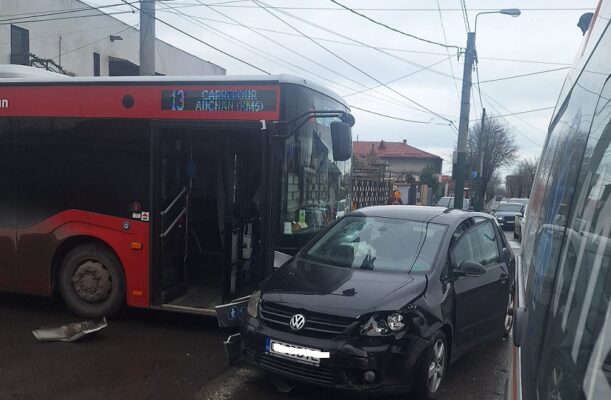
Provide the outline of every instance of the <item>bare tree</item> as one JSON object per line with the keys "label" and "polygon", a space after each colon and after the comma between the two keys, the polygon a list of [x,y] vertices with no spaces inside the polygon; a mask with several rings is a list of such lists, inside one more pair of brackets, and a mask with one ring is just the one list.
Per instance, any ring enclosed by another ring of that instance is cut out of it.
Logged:
{"label": "bare tree", "polygon": [[513,164],[517,157],[518,148],[513,134],[506,124],[502,123],[499,119],[491,115],[484,120],[484,130],[481,129],[481,122],[476,124],[469,132],[467,161],[471,171],[475,171],[479,170],[480,162],[482,167],[481,176],[479,173],[476,182],[476,189],[474,197],[474,206],[476,210],[483,210],[485,201],[485,196],[490,190],[489,186],[493,183],[495,174],[497,174],[501,168],[509,166]]}
{"label": "bare tree", "polygon": [[520,161],[513,171],[512,174],[506,177],[506,187],[507,191],[511,197],[529,197],[531,188],[533,183],[539,161],[538,158],[531,158]]}

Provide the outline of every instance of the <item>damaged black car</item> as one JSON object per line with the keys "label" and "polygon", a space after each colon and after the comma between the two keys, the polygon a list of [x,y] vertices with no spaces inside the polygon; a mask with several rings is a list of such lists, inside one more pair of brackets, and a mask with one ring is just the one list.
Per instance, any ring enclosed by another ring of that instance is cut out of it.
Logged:
{"label": "damaged black car", "polygon": [[313,240],[262,283],[260,289],[251,296],[241,328],[242,356],[267,372],[287,380],[361,392],[403,392],[415,389],[426,399],[436,398],[449,363],[478,344],[506,336],[511,328],[511,317],[514,258],[505,238],[493,219],[485,214],[433,207],[383,206],[362,209],[347,215]]}

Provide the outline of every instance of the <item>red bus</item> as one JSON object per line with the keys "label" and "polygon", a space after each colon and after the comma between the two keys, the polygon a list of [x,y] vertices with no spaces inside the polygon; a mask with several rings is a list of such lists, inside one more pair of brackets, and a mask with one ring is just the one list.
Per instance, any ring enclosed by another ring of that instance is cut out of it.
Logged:
{"label": "red bus", "polygon": [[112,314],[123,305],[207,314],[214,314],[214,306],[248,294],[272,269],[274,250],[292,254],[337,216],[337,204],[351,204],[350,184],[351,126],[354,122],[344,101],[334,93],[300,78],[285,76],[245,77],[190,77],[66,78],[27,67],[5,66],[0,68],[0,290],[46,296],[60,294],[69,308],[79,316],[95,318]]}

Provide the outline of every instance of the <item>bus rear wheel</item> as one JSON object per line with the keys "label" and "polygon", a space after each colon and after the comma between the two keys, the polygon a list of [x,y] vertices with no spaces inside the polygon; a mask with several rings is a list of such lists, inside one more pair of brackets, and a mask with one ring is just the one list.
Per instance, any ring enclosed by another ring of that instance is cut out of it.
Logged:
{"label": "bus rear wheel", "polygon": [[59,288],[61,295],[69,309],[80,317],[97,319],[111,315],[120,309],[123,303],[125,290],[125,283],[121,264],[116,255],[99,244],[89,243],[76,247],[68,253],[61,264],[59,278]]}

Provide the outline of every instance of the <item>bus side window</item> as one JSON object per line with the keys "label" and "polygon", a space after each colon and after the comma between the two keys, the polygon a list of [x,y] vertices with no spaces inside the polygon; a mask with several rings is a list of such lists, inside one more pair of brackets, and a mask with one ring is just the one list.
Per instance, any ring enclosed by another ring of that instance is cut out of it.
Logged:
{"label": "bus side window", "polygon": [[[600,96],[594,115],[577,188],[575,192],[573,213],[569,222],[557,272],[553,298],[550,307],[552,325],[547,327],[552,348],[560,349],[561,357],[572,362],[573,366],[565,371],[571,375],[569,379],[581,388],[587,399],[610,398],[610,388],[605,379],[604,371],[611,369],[611,317],[611,234],[611,81],[608,80]],[[557,368],[552,358],[551,368]]]}

